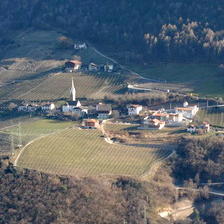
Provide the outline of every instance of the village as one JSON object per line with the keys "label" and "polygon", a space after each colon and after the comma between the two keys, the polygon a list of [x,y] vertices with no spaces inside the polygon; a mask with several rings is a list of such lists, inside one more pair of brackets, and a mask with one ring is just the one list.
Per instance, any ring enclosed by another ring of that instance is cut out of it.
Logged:
{"label": "village", "polygon": [[[166,109],[167,108],[153,109],[143,105],[131,104],[123,105],[123,107],[117,107],[117,105],[113,105],[106,103],[102,100],[97,103],[95,102],[86,104],[80,101],[77,97],[77,93],[73,79],[72,77],[70,91],[68,86],[68,92],[70,92],[70,100],[67,100],[65,104],[58,108],[56,108],[55,102],[40,103],[42,104],[32,103],[24,103],[18,106],[17,111],[21,113],[27,113],[63,119],[80,120],[82,124],[81,127],[85,129],[97,129],[103,121],[109,119],[115,121],[113,122],[127,123],[137,124],[136,130],[160,130],[166,127],[181,127],[186,129],[186,132],[193,134],[195,133],[200,134],[204,134],[210,131],[210,124],[206,121],[198,123],[193,120],[199,109],[198,105],[189,105],[187,101],[184,101],[182,106]],[[73,61],[65,62],[65,71],[73,72],[80,69],[81,62]]]}
{"label": "village", "polygon": [[[71,84],[67,91],[70,93],[70,97],[64,104],[57,107],[55,102],[40,102],[42,103],[24,102],[17,106],[17,112],[51,117],[59,119],[78,120],[82,123],[81,127],[85,129],[97,129],[103,121],[110,119],[110,121],[122,123],[128,123],[136,124],[136,130],[160,130],[166,127],[180,127],[190,134],[204,134],[211,131],[211,125],[206,121],[199,121],[193,119],[199,110],[199,106],[194,104],[190,106],[187,101],[183,101],[181,106],[176,106],[172,108],[165,108],[162,106],[158,109],[151,108],[150,106],[128,103],[125,105],[120,106],[106,102],[105,100],[95,101],[86,103],[86,101],[82,102],[77,96],[78,96],[73,78],[72,77]],[[107,73],[111,73],[119,69],[119,65],[110,63],[97,65],[93,62],[86,64],[76,59],[72,60],[66,61],[62,72],[69,73],[74,73],[75,76],[77,72],[84,72],[99,73],[102,71]],[[86,43],[81,43],[79,44],[74,44],[74,49],[79,50],[86,49],[87,47]]]}

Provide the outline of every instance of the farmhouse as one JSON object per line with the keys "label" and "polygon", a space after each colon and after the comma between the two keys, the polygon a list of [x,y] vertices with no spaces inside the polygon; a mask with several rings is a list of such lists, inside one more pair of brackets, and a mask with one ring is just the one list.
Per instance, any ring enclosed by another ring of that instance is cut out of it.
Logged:
{"label": "farmhouse", "polygon": [[143,108],[142,105],[128,105],[127,107],[128,111],[128,115],[133,116],[133,115],[137,115],[141,112],[139,111],[142,111]]}
{"label": "farmhouse", "polygon": [[99,121],[98,121],[94,119],[88,119],[84,121],[84,123],[83,127],[87,129],[96,129],[99,125]]}
{"label": "farmhouse", "polygon": [[45,112],[51,111],[55,109],[55,104],[53,103],[47,103],[49,104],[45,104],[41,106],[41,110]]}
{"label": "farmhouse", "polygon": [[199,125],[199,129],[201,129],[205,131],[205,132],[209,132],[210,130],[210,124],[208,122],[204,122]]}
{"label": "farmhouse", "polygon": [[81,68],[82,62],[77,60],[71,60],[65,63],[65,71],[67,72],[71,72],[69,73],[77,71]]}
{"label": "farmhouse", "polygon": [[105,66],[104,64],[104,71],[107,72],[113,72],[114,68],[114,65],[112,64],[108,65],[110,64],[106,64]]}
{"label": "farmhouse", "polygon": [[98,119],[102,120],[104,119],[108,119],[112,113],[112,108],[110,104],[106,104],[98,103],[100,104],[96,105],[96,111],[98,118]]}
{"label": "farmhouse", "polygon": [[62,107],[62,112],[67,113],[67,112],[71,112],[76,108],[82,107],[81,106],[81,104],[79,100],[77,101],[67,101],[66,104],[65,103]]}
{"label": "farmhouse", "polygon": [[195,125],[189,125],[187,128],[187,132],[194,133],[195,133],[196,129]]}
{"label": "farmhouse", "polygon": [[181,113],[170,113],[169,116],[169,121],[174,122],[182,122],[183,120],[183,114]]}
{"label": "farmhouse", "polygon": [[94,72],[95,70],[95,72],[100,70],[100,66],[99,66],[94,63],[90,63],[88,67],[88,70]]}
{"label": "farmhouse", "polygon": [[199,108],[198,109],[197,105],[188,105],[188,102],[185,101],[183,104],[183,107],[175,107],[174,110],[175,108],[175,113],[182,113],[185,118],[191,118],[198,112]]}
{"label": "farmhouse", "polygon": [[163,121],[167,121],[169,117],[169,114],[165,113],[167,112],[156,111],[156,112],[152,114],[152,118],[153,118]]}
{"label": "farmhouse", "polygon": [[29,104],[24,104],[20,105],[17,109],[19,112],[33,112],[37,110],[38,109],[38,105],[34,104],[35,105]]}
{"label": "farmhouse", "polygon": [[74,49],[77,49],[75,50],[80,49],[86,49],[87,47],[86,43],[80,43],[78,44],[74,44]]}
{"label": "farmhouse", "polygon": [[157,119],[153,118],[155,119],[153,119],[148,116],[146,117],[145,117],[142,123],[142,127],[139,128],[142,129],[162,129],[165,125],[165,121],[161,121]]}

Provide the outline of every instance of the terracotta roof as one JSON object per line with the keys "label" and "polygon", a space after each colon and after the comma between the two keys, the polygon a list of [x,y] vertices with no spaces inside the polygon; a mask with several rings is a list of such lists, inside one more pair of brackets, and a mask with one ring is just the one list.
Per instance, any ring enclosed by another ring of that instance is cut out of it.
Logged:
{"label": "terracotta roof", "polygon": [[152,115],[156,117],[157,115],[158,117],[163,116],[170,116],[166,113],[156,113]]}
{"label": "terracotta roof", "polygon": [[170,117],[177,117],[182,115],[182,113],[178,113],[174,114],[169,114]]}
{"label": "terracotta roof", "polygon": [[97,123],[97,120],[93,119],[87,119],[89,120],[85,120],[85,122],[92,122]]}
{"label": "terracotta roof", "polygon": [[162,124],[166,122],[162,121],[161,121],[157,119],[152,119],[152,122],[155,123],[159,123]]}
{"label": "terracotta roof", "polygon": [[82,62],[77,60],[72,60],[68,61],[71,62],[75,64],[82,64]]}
{"label": "terracotta roof", "polygon": [[132,107],[137,108],[138,107],[142,107],[142,105],[130,105],[128,106],[129,108]]}
{"label": "terracotta roof", "polygon": [[194,108],[190,108],[180,107],[176,107],[175,109],[179,110],[188,111],[192,111],[193,109]]}

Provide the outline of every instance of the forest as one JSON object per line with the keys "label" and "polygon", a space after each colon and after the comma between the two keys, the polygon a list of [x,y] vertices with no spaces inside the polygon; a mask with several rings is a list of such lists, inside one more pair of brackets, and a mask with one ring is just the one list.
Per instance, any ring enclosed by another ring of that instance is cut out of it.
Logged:
{"label": "forest", "polygon": [[0,161],[0,224],[8,223],[13,224],[31,223],[36,224],[82,223],[89,224],[111,224],[132,223],[130,224],[150,223],[167,224],[167,221],[162,220],[157,214],[155,208],[162,204],[173,203],[175,196],[175,190],[172,184],[172,180],[169,176],[166,171],[160,171],[155,179],[149,183],[140,181],[129,177],[119,177],[111,179],[107,178],[87,177],[79,178],[51,175],[31,170],[14,168],[5,155]]}
{"label": "forest", "polygon": [[206,0],[150,0],[148,1],[144,0],[139,2],[132,0],[103,0],[62,0],[51,1],[49,0],[4,0],[0,2],[0,29],[1,34],[0,43],[3,45],[12,43],[8,38],[7,33],[17,30],[23,30],[31,27],[43,29],[60,29],[75,39],[79,38],[90,42],[107,51],[115,51],[114,54],[120,55],[121,59],[127,62],[149,63],[156,62],[221,62],[224,55],[224,2],[219,0],[210,1]]}
{"label": "forest", "polygon": [[191,179],[197,184],[201,183],[214,182],[223,182],[224,166],[224,139],[221,137],[217,137],[211,136],[213,137],[200,137],[196,138],[188,137],[184,137],[180,139],[177,154],[178,155],[174,163],[173,170],[174,175],[178,181],[182,181]]}

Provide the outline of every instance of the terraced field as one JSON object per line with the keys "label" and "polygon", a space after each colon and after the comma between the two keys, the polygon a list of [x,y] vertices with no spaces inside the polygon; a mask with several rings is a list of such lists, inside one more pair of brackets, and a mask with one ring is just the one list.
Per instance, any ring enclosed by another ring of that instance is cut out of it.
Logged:
{"label": "terraced field", "polygon": [[62,34],[55,31],[34,30],[30,29],[25,32],[20,34],[15,37],[15,47],[9,49],[1,56],[2,60],[0,60],[0,102],[6,100],[25,100],[29,101],[48,100],[55,100],[69,97],[69,91],[71,83],[71,77],[74,77],[75,86],[77,89],[77,96],[81,98],[86,97],[101,99],[108,93],[113,93],[118,91],[123,88],[123,76],[115,73],[107,73],[101,72],[101,74],[92,73],[77,73],[69,74],[63,73],[65,61],[76,58],[80,58],[81,61],[86,64],[92,62],[100,64],[110,63],[110,60],[97,53],[92,47],[86,48],[88,49],[76,51],[72,48],[67,50],[57,48],[58,39]]}
{"label": "terraced field", "polygon": [[206,121],[210,123],[212,125],[220,126],[224,127],[224,110],[219,109],[215,108],[206,108],[204,109],[200,109],[198,113],[197,114],[198,119],[201,121]]}
{"label": "terraced field", "polygon": [[71,175],[79,175],[83,176],[96,175],[130,175],[139,176],[148,171],[154,162],[169,155],[172,151],[168,150],[163,150],[155,148],[151,148],[138,146],[116,145],[106,143],[100,132],[96,130],[67,129],[67,130],[57,133],[35,141],[25,148],[18,160],[17,166],[56,174]]}
{"label": "terraced field", "polygon": [[91,97],[91,93],[92,94],[99,92],[104,88],[108,88],[107,86],[114,83],[114,87],[107,91],[111,92],[118,90],[116,83],[119,83],[121,79],[119,76],[113,75],[101,75],[85,74],[80,72],[78,73],[57,73],[53,75],[49,78],[33,88],[29,91],[21,94],[22,95],[17,95],[16,99],[29,100],[54,100],[64,98],[68,98],[70,90],[72,76],[73,78],[77,93],[77,97],[80,98]]}

